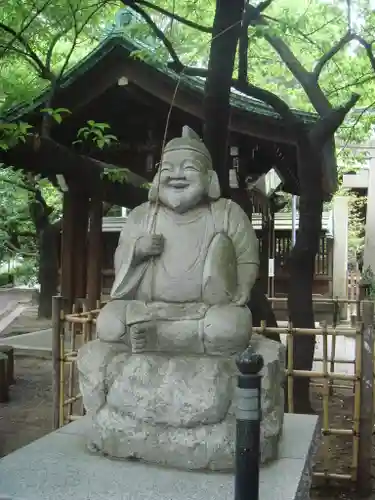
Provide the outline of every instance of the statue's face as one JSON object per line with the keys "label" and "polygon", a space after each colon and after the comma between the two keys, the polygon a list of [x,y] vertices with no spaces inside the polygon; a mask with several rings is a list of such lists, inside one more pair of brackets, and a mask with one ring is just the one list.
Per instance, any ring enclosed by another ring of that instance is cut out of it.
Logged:
{"label": "statue's face", "polygon": [[184,213],[198,204],[207,194],[209,178],[209,162],[204,156],[197,152],[185,150],[167,152],[164,156],[160,168],[159,199],[165,205],[180,213]]}

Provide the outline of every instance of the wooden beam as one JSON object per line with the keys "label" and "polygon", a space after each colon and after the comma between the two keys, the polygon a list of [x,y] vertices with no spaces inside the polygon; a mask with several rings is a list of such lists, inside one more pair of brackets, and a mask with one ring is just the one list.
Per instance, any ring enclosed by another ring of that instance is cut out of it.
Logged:
{"label": "wooden beam", "polygon": [[95,190],[99,181],[102,187],[103,200],[115,204],[122,205],[122,200],[126,199],[130,209],[147,200],[147,190],[142,187],[136,187],[129,183],[114,183],[106,179],[97,180],[106,165],[89,157],[80,155],[71,149],[48,138],[40,139],[39,147],[35,148],[35,137],[30,137],[25,144],[21,143],[7,152],[0,152],[0,162],[33,173],[52,177],[58,174],[62,174],[68,183],[85,186],[86,191]]}
{"label": "wooden beam", "polygon": [[87,292],[88,306],[90,310],[96,308],[97,301],[101,299],[102,272],[101,274],[102,260],[102,248],[103,244],[102,237],[102,220],[103,214],[102,203],[100,193],[91,197],[90,204],[89,218],[90,222],[89,226],[88,243],[87,286]]}

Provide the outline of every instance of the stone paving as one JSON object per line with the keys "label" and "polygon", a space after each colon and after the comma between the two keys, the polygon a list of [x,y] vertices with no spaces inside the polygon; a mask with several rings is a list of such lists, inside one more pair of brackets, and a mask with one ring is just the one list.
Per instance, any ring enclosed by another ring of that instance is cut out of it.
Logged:
{"label": "stone paving", "polygon": [[1,331],[0,327],[0,336],[20,335],[25,333],[37,331],[46,329],[51,327],[51,320],[45,319],[41,319],[37,317],[37,306],[29,303],[23,306],[23,309],[19,315],[8,325]]}

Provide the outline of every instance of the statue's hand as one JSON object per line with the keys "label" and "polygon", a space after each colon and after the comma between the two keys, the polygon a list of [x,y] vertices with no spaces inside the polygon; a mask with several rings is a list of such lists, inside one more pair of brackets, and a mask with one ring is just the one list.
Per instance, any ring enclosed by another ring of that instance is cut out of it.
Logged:
{"label": "statue's hand", "polygon": [[164,246],[164,237],[161,235],[145,235],[140,237],[137,241],[135,249],[135,253],[137,257],[141,259],[160,255],[162,253]]}
{"label": "statue's hand", "polygon": [[133,325],[130,330],[130,338],[132,350],[134,354],[143,352],[145,350],[147,343],[147,328],[143,325]]}

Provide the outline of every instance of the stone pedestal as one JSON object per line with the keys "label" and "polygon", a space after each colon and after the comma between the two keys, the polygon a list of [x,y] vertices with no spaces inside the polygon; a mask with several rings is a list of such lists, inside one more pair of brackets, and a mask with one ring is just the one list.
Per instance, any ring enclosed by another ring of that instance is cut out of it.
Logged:
{"label": "stone pedestal", "polygon": [[[237,371],[234,359],[210,356],[167,355],[150,353],[137,355],[121,352],[98,341],[93,341],[81,348],[78,360],[80,383],[86,409],[93,418],[93,425],[90,433],[89,448],[116,458],[138,458],[147,462],[184,469],[234,470],[235,425],[235,401],[234,397]],[[261,461],[265,463],[277,457],[279,439],[282,432],[284,413],[284,401],[283,388],[285,351],[282,345],[255,334],[251,342],[255,350],[264,357],[262,390]]]}
{"label": "stone pedestal", "polygon": [[[0,497],[15,500],[64,500],[68,499],[81,500],[214,500],[234,500],[234,474],[181,471],[158,467],[133,461],[113,460],[87,452],[84,445],[86,438],[92,424],[90,417],[84,417],[14,452],[0,460]],[[286,414],[283,435],[280,441],[279,459],[263,467],[260,472],[260,500],[310,500],[311,469],[320,434],[317,416]]]}

